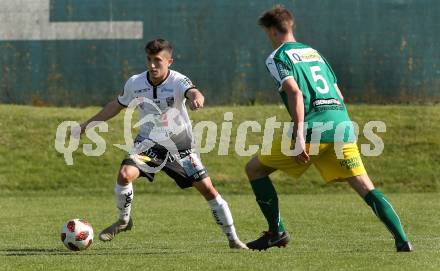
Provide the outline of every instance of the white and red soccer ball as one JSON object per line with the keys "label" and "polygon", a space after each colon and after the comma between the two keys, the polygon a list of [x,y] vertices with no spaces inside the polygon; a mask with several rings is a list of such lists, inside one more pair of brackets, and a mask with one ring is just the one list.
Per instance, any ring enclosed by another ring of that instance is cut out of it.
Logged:
{"label": "white and red soccer ball", "polygon": [[61,232],[61,240],[66,247],[70,250],[74,251],[78,251],[87,249],[92,244],[94,235],[92,226],[84,219],[72,219],[63,225]]}

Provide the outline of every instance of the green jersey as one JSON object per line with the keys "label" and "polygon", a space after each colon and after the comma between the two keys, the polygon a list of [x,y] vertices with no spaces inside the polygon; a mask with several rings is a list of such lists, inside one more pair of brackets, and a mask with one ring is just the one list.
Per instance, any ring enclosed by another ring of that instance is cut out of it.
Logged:
{"label": "green jersey", "polygon": [[[337,81],[336,77],[327,61],[314,49],[304,44],[296,42],[285,42],[269,56],[266,61],[266,66],[279,87],[279,93],[288,111],[293,112],[289,107],[287,95],[282,88],[283,82],[289,78],[294,78],[298,85],[303,95],[304,103],[304,123],[307,133],[306,138],[306,142],[310,142],[312,131],[322,132],[320,142],[331,142],[340,141],[349,142],[353,141],[353,128],[351,124],[345,104],[335,88]],[[336,129],[338,132],[335,137]]]}

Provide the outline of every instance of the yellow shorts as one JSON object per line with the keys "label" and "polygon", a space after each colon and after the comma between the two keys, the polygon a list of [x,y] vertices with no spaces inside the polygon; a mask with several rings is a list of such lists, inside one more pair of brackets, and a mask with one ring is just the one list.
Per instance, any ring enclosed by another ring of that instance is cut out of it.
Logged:
{"label": "yellow shorts", "polygon": [[[326,182],[345,181],[348,177],[358,176],[366,173],[358,148],[356,143],[323,143],[319,144],[319,152],[315,155],[310,155],[310,162],[306,164],[298,164],[293,156],[288,156],[282,153],[281,148],[281,139],[277,139],[273,142],[270,156],[268,155],[259,153],[258,158],[261,163],[266,166],[284,171],[289,175],[295,178],[299,178],[309,167],[312,163],[316,167]],[[310,153],[311,144],[306,144],[306,149],[307,153]],[[341,156],[341,159],[338,159],[335,149],[335,145]]]}

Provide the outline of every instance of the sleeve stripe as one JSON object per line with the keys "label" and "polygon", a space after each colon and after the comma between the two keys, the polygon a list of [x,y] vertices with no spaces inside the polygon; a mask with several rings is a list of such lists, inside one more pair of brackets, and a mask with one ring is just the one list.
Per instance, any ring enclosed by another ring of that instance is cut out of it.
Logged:
{"label": "sleeve stripe", "polygon": [[275,80],[279,82],[281,81],[277,68],[275,67],[275,63],[272,58],[266,63],[266,66],[270,73],[275,79]]}
{"label": "sleeve stripe", "polygon": [[187,100],[188,98],[186,95],[188,91],[192,89],[197,89],[195,88],[197,87],[193,86],[189,88],[184,91],[184,96]]}
{"label": "sleeve stripe", "polygon": [[119,97],[121,96],[118,96],[117,99],[118,103],[122,106],[124,107],[128,107],[128,105],[124,105],[124,104],[120,102]]}
{"label": "sleeve stripe", "polygon": [[284,82],[285,81],[290,78],[292,78],[294,77],[290,75],[285,77],[281,80],[280,84],[282,85]]}

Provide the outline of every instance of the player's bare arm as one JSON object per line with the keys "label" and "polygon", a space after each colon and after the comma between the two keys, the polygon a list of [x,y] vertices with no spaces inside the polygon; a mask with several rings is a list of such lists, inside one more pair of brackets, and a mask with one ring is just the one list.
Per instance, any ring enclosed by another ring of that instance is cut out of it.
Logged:
{"label": "player's bare arm", "polygon": [[290,113],[293,123],[294,121],[293,133],[294,137],[296,134],[296,144],[300,144],[303,151],[299,155],[294,157],[298,163],[306,164],[310,159],[309,155],[306,152],[304,134],[304,103],[302,93],[297,83],[294,78],[289,78],[284,81],[282,85],[282,89],[287,93],[288,99],[289,107],[293,109]]}
{"label": "player's bare arm", "polygon": [[86,128],[88,124],[94,121],[106,121],[112,118],[118,114],[124,107],[118,103],[117,99],[114,99],[103,107],[98,113],[88,120],[80,125],[81,129],[81,133],[84,133]]}
{"label": "player's bare arm", "polygon": [[204,104],[204,97],[202,93],[197,89],[196,88],[192,88],[186,93],[186,97],[187,97],[189,101],[189,105],[191,110],[197,110],[203,108]]}

